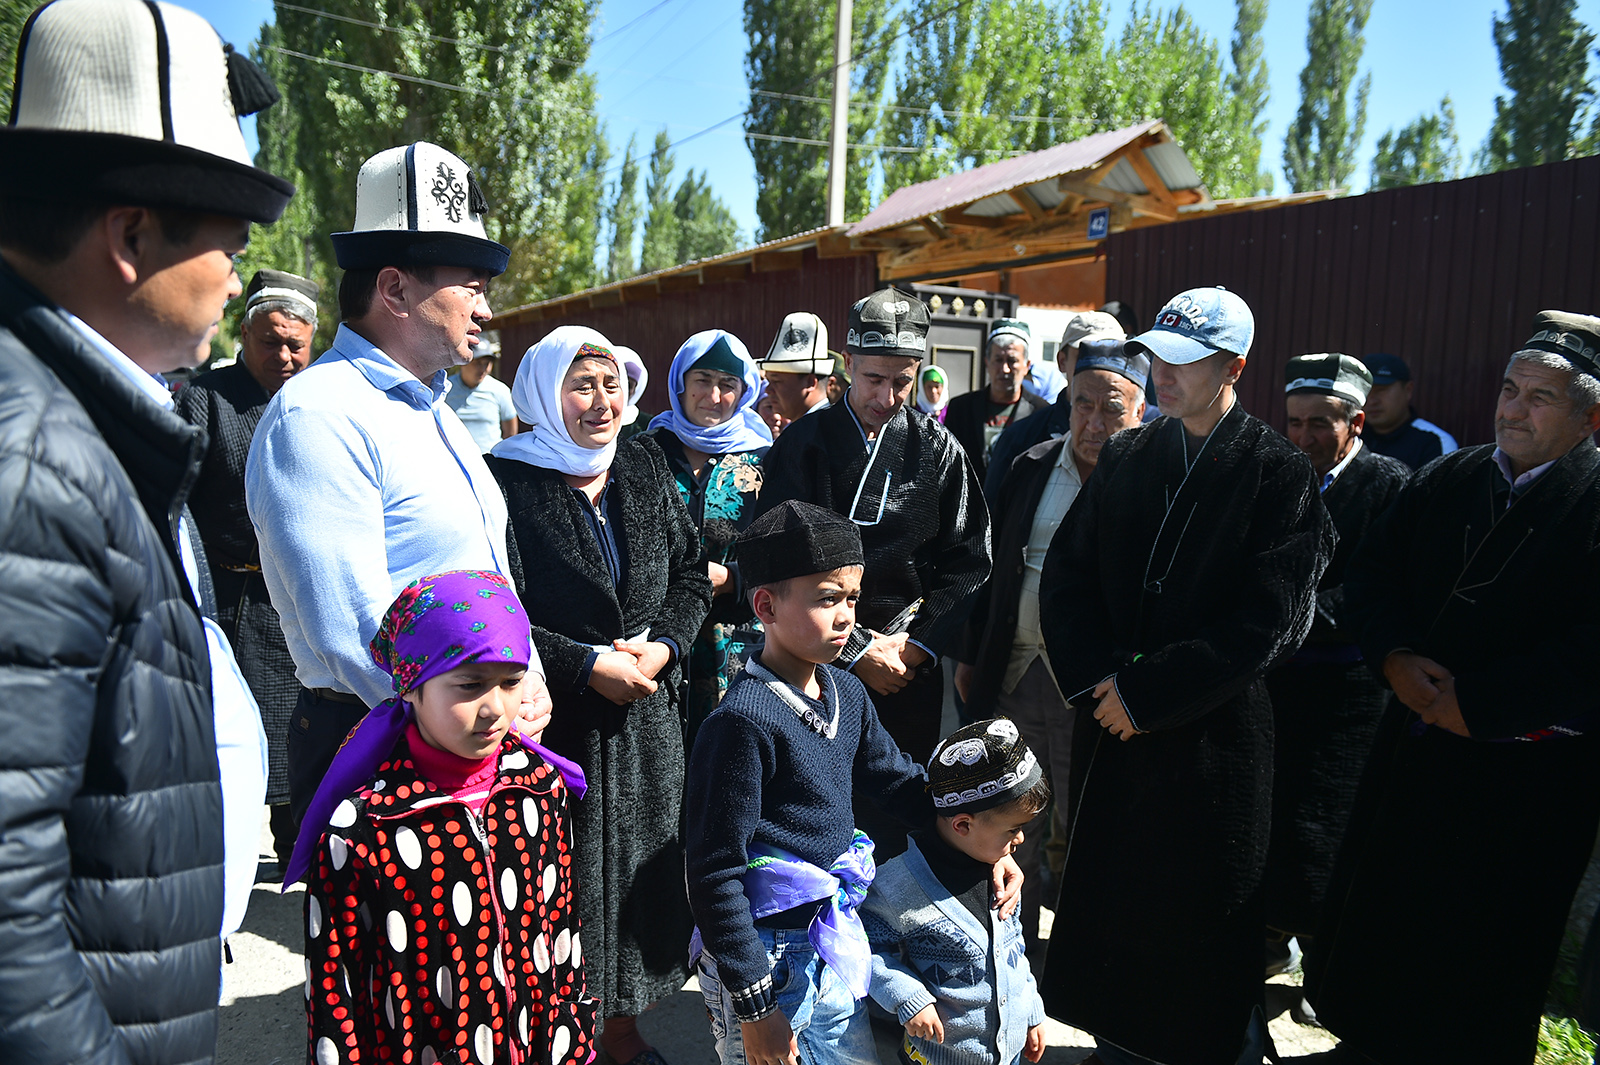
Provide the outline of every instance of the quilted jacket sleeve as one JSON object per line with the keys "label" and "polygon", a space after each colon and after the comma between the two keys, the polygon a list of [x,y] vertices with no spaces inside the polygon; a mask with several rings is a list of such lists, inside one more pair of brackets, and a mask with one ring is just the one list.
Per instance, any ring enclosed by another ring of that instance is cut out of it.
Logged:
{"label": "quilted jacket sleeve", "polygon": [[97,684],[116,625],[117,582],[143,582],[138,565],[109,551],[106,526],[85,490],[23,446],[0,453],[0,643],[0,755],[0,961],[0,1059],[36,1063],[121,1063],[128,1058],[68,931],[63,907],[71,866],[65,817],[82,784],[95,715]]}

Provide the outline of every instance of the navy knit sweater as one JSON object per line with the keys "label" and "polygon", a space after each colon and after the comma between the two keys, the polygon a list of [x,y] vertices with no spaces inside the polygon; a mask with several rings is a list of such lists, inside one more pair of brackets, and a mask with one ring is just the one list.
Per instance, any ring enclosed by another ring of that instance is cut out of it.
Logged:
{"label": "navy knit sweater", "polygon": [[[756,932],[742,882],[752,841],[783,848],[826,870],[851,845],[855,823],[851,791],[868,797],[912,827],[931,826],[933,811],[922,768],[900,750],[881,724],[863,685],[852,674],[821,664],[839,698],[839,726],[832,740],[812,729],[761,680],[747,672],[738,675],[699,731],[689,763],[685,808],[688,885],[691,906],[706,950],[715,958],[725,987],[735,993],[754,987],[768,976],[771,966]],[[826,722],[833,719],[834,708],[789,687]]]}

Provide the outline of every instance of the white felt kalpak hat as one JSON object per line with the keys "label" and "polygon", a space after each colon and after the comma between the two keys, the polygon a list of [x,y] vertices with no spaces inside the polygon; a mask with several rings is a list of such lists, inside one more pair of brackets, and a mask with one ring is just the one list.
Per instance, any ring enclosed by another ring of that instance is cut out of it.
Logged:
{"label": "white felt kalpak hat", "polygon": [[809,312],[793,312],[786,316],[761,367],[767,373],[779,372],[825,376],[833,371],[833,360],[827,349],[828,337],[826,325],[816,314]]}
{"label": "white felt kalpak hat", "polygon": [[36,10],[23,27],[18,46],[15,89],[9,123],[0,129],[0,155],[17,164],[0,168],[0,194],[21,198],[96,202],[188,210],[270,222],[280,217],[295,189],[291,183],[253,166],[237,119],[263,109],[280,97],[263,71],[223,42],[202,16],[171,4],[124,0],[55,0]]}
{"label": "white felt kalpak hat", "polygon": [[506,271],[510,249],[487,238],[483,220],[488,206],[469,167],[460,158],[441,147],[423,140],[384,151],[366,160],[358,174],[355,221],[351,231],[331,234],[338,263],[342,269],[377,269],[387,266],[453,266],[487,270],[496,275]]}

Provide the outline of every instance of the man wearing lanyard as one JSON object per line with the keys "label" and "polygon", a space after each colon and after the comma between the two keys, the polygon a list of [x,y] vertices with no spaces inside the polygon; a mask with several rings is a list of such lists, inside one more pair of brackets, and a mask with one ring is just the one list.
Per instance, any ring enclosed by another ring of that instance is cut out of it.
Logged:
{"label": "man wearing lanyard", "polygon": [[1318,584],[1313,625],[1303,647],[1265,678],[1274,710],[1275,752],[1271,834],[1265,876],[1267,939],[1266,976],[1292,969],[1317,924],[1332,867],[1348,820],[1361,772],[1387,698],[1383,687],[1366,667],[1345,611],[1344,573],[1368,528],[1398,495],[1410,477],[1409,466],[1365,447],[1363,405],[1372,383],[1372,373],[1358,360],[1342,353],[1302,355],[1289,360],[1286,373],[1287,438],[1310,459],[1319,477],[1320,495],[1339,537],[1332,559]]}
{"label": "man wearing lanyard", "polygon": [[[764,484],[758,507],[763,512],[790,498],[825,507],[850,518],[860,527],[866,561],[856,627],[838,661],[868,685],[883,724],[900,748],[926,758],[938,741],[944,677],[937,658],[957,644],[965,618],[989,572],[988,515],[976,476],[958,445],[940,425],[907,404],[927,345],[928,311],[915,295],[888,288],[857,302],[850,311],[847,356],[852,382],[841,402],[790,425],[763,460]],[[876,840],[880,858],[904,851],[904,829],[861,802],[857,822]],[[917,609],[908,621],[903,614],[915,604]]]}
{"label": "man wearing lanyard", "polygon": [[[1335,540],[1311,463],[1281,435],[1243,410],[1235,393],[1254,336],[1253,315],[1241,297],[1217,287],[1183,291],[1165,305],[1150,330],[1126,342],[1124,351],[1148,355],[1162,418],[1111,437],[1048,548],[1039,589],[1040,626],[1058,688],[1076,709],[1072,830],[1041,991],[1051,1014],[1095,1036],[1099,1061],[1112,1065],[1185,1062],[1260,1065],[1267,1044],[1263,1005],[1261,880],[1268,841],[1272,778],[1272,709],[1262,676],[1298,646],[1311,626],[1316,587]],[[1162,1023],[1151,1023],[1148,1003],[1161,1002]]]}
{"label": "man wearing lanyard", "polygon": [[[1494,419],[1495,443],[1453,451],[1419,470],[1357,548],[1345,578],[1346,613],[1367,664],[1393,691],[1369,755],[1306,967],[1306,993],[1321,1022],[1342,1041],[1330,1062],[1484,1065],[1533,1061],[1546,994],[1575,890],[1588,864],[1600,815],[1600,701],[1595,684],[1596,603],[1600,601],[1600,457],[1592,438],[1600,426],[1600,318],[1545,310],[1506,366]],[[1425,979],[1407,960],[1427,958]]]}
{"label": "man wearing lanyard", "polygon": [[[303,687],[287,734],[290,803],[298,822],[345,734],[372,707],[392,695],[391,679],[373,660],[367,646],[386,608],[409,581],[457,568],[506,572],[506,505],[471,436],[446,403],[447,369],[473,358],[473,342],[491,316],[487,286],[507,265],[510,250],[484,236],[485,201],[466,163],[434,144],[420,142],[380,152],[360,168],[354,230],[332,236],[343,275],[339,290],[341,324],[329,351],[277,392],[256,430],[246,468],[247,505],[260,545],[261,568]],[[528,669],[542,693],[542,672],[536,662]]]}

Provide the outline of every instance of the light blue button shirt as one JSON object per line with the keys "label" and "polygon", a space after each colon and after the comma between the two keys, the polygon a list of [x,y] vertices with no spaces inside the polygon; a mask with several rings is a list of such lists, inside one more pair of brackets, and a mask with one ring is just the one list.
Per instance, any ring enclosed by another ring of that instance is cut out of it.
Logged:
{"label": "light blue button shirt", "polygon": [[367,646],[396,594],[414,579],[450,570],[477,569],[506,573],[506,504],[472,437],[443,400],[447,376],[441,369],[425,384],[360,335],[341,324],[332,347],[312,365],[286,382],[269,404],[255,432],[246,465],[247,507],[259,542],[262,571],[302,686],[352,692],[372,707],[393,695],[391,677],[373,661]]}

